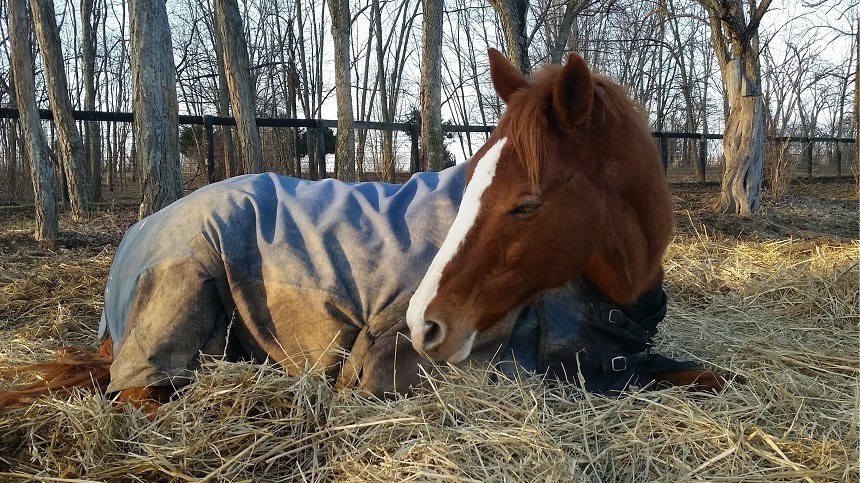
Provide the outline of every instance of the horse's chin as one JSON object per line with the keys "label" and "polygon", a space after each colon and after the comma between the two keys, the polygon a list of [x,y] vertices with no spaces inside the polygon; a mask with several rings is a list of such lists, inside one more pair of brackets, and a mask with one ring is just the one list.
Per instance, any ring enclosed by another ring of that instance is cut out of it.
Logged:
{"label": "horse's chin", "polygon": [[476,331],[472,331],[469,336],[465,339],[463,343],[455,352],[444,359],[444,363],[457,364],[465,360],[471,353],[476,335]]}

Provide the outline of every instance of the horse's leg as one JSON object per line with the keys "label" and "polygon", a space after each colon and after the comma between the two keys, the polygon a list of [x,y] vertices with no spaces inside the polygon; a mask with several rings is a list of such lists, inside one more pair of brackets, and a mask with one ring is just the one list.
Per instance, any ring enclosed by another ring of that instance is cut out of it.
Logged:
{"label": "horse's leg", "polygon": [[112,382],[107,391],[118,393],[120,401],[145,401],[149,405],[167,401],[173,387],[180,387],[189,383],[200,362],[200,354],[219,355],[225,352],[229,319],[214,280],[196,258],[188,257],[157,266],[141,276],[127,314],[119,314],[115,317],[126,317],[122,345],[115,355],[111,369]]}
{"label": "horse's leg", "polygon": [[689,386],[689,390],[693,392],[708,393],[712,393],[716,394],[722,391],[726,384],[725,378],[711,371],[705,370],[689,370],[691,371],[667,372],[661,372],[652,374],[658,385],[665,384],[673,386]]}

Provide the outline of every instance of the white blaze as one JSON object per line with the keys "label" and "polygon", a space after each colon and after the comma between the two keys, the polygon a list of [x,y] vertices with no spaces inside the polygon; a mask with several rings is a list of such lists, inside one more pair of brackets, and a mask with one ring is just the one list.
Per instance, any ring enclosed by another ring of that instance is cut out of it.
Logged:
{"label": "white blaze", "polygon": [[497,142],[479,159],[472,176],[465,190],[459,210],[439,251],[434,258],[425,276],[410,301],[406,316],[408,325],[413,335],[420,333],[423,328],[425,311],[431,300],[436,296],[443,271],[461,247],[477,216],[480,211],[482,195],[491,184],[495,174],[502,148],[506,144],[507,138],[502,138]]}

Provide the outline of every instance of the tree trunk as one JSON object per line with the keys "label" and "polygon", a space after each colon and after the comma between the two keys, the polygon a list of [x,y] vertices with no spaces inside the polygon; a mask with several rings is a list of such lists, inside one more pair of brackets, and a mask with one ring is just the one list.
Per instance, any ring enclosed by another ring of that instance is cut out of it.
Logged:
{"label": "tree trunk", "polygon": [[[230,117],[230,99],[223,57],[223,49],[221,46],[220,35],[214,34],[213,41],[215,45],[216,65],[218,73],[217,106],[216,111],[220,117]],[[231,126],[220,126],[219,130],[224,148],[223,169],[223,173],[220,179],[226,179],[241,174],[235,161],[235,153]]]}
{"label": "tree trunk", "polygon": [[[299,56],[301,77],[300,88],[300,98],[305,118],[312,119],[315,115],[311,105],[317,91],[315,86],[312,90],[311,78],[308,74],[311,70],[311,65],[308,63],[305,46],[305,26],[301,0],[295,0],[296,18],[298,26],[297,33],[297,44]],[[309,165],[308,174],[311,179],[319,179],[318,165],[316,163],[316,142],[317,134],[315,128],[307,128],[305,134]],[[312,41],[317,37],[312,34]]]}
{"label": "tree trunk", "polygon": [[60,158],[67,178],[71,209],[73,219],[78,220],[91,216],[92,204],[82,140],[72,116],[72,110],[64,62],[54,8],[53,0],[30,0],[30,5],[33,15],[36,34],[39,43],[44,65],[50,103],[57,131]]}
{"label": "tree trunk", "polygon": [[507,45],[507,55],[513,65],[526,75],[530,75],[530,63],[528,53],[528,39],[526,18],[529,8],[529,0],[488,0],[488,2],[497,12],[504,34]]}
{"label": "tree trunk", "polygon": [[[84,110],[94,111],[96,90],[95,83],[95,56],[96,38],[95,34],[96,20],[93,14],[93,8],[94,0],[81,0],[82,35],[82,51],[84,91]],[[102,167],[101,138],[99,122],[86,122],[84,126],[85,132],[86,156],[90,170],[90,180],[91,194],[93,201],[101,201],[102,193]]]}
{"label": "tree trunk", "polygon": [[[381,12],[379,0],[372,0],[372,7],[373,24],[376,46],[377,76],[378,88],[380,95],[380,107],[382,122],[393,122],[393,117],[389,107],[388,89],[384,62],[385,50],[383,46]],[[395,183],[396,169],[393,153],[393,131],[385,130],[382,131],[381,156],[381,170],[388,182]]]}
{"label": "tree trunk", "polygon": [[[112,141],[112,164],[111,173],[115,173],[121,190],[125,184],[124,174],[126,167],[128,154],[125,148],[129,129],[128,125],[124,123],[120,125],[112,123],[113,136]],[[127,65],[130,72],[130,62],[128,54],[128,42],[122,41],[120,45],[120,57],[121,61],[118,70],[117,80],[122,79]],[[116,87],[114,109],[118,111],[125,105],[126,97],[124,82],[118,81]],[[122,38],[126,38],[127,14],[128,6],[127,2],[120,2],[119,33]],[[109,178],[110,188],[113,192],[114,180]],[[105,99],[111,98],[106,94]]]}
{"label": "tree trunk", "polygon": [[[6,146],[5,147],[5,156],[7,163],[7,182],[9,187],[8,200],[8,204],[13,204],[17,201],[20,191],[17,180],[18,173],[16,172],[18,162],[17,119],[8,119],[5,125]],[[14,103],[14,88],[11,93],[13,97],[9,102],[9,106],[14,108],[17,104]],[[10,82],[14,83],[14,79]]]}
{"label": "tree trunk", "polygon": [[220,37],[224,67],[230,94],[230,102],[237,125],[240,148],[246,173],[259,173],[263,171],[263,159],[259,131],[257,127],[254,98],[255,90],[250,70],[248,51],[237,0],[215,0],[216,35]]}
{"label": "tree trunk", "polygon": [[561,64],[564,52],[567,50],[567,46],[573,24],[576,18],[591,2],[588,0],[569,0],[566,5],[562,20],[560,24],[557,38],[552,48],[551,57],[551,62],[555,64]]}
{"label": "tree trunk", "polygon": [[[484,99],[477,69],[477,62],[475,56],[474,42],[473,41],[469,30],[471,30],[467,24],[464,29],[464,30],[467,41],[467,50],[469,57],[469,65],[471,70],[473,86],[476,96],[478,111],[481,117],[481,125],[488,125],[483,99]],[[471,140],[469,146],[469,157],[472,157],[472,151]],[[488,137],[485,133],[485,139]]]}
{"label": "tree trunk", "polygon": [[[764,156],[764,131],[763,114],[764,108],[761,96],[743,96],[741,85],[726,85],[726,91],[729,102],[729,114],[726,121],[723,137],[723,149],[725,156],[725,167],[722,180],[722,186],[717,208],[719,212],[746,215],[756,212],[759,208]],[[740,63],[734,62],[734,66]]]}
{"label": "tree trunk", "polygon": [[[21,187],[18,182],[17,166],[19,162],[18,149],[18,126],[19,120],[10,118],[5,124],[5,128],[4,133],[6,138],[5,151],[5,158],[7,162],[7,182],[9,187],[8,200],[9,204],[16,203],[21,192]],[[12,108],[17,108],[14,74],[10,72],[13,78],[10,78],[7,92],[9,96],[5,107]],[[21,174],[23,175],[25,170],[23,168]]]}
{"label": "tree trunk", "polygon": [[[286,111],[283,115],[287,117],[292,117],[292,107],[295,101],[295,86],[292,73],[293,69],[292,62],[293,45],[292,20],[288,20],[288,29],[285,41],[280,21],[276,21],[277,43],[274,47],[280,64],[278,75],[281,83],[281,92],[286,95],[285,103]],[[287,128],[284,132],[284,148],[285,172],[291,176],[296,176],[295,135],[294,128]],[[281,10],[277,0],[274,0],[274,7],[277,12]],[[277,97],[276,90],[273,88],[273,96]],[[274,105],[278,105],[277,98]]]}
{"label": "tree trunk", "polygon": [[421,168],[439,172],[444,166],[444,139],[442,130],[441,107],[441,56],[443,13],[443,0],[424,0],[423,5],[423,32],[422,47],[420,93],[421,125],[420,137],[421,153]]}
{"label": "tree trunk", "polygon": [[[289,66],[289,91],[288,95],[290,103],[290,116],[293,118],[298,118],[298,108],[297,104],[298,92],[296,88],[299,82],[298,76],[295,65],[290,59]],[[292,156],[294,163],[293,176],[300,178],[302,177],[302,166],[301,159],[298,154],[298,128],[291,128],[292,148]]]}
{"label": "tree trunk", "polygon": [[[370,20],[373,24],[368,37],[364,53],[363,72],[358,72],[358,52],[356,52],[354,65],[357,82],[356,86],[358,98],[356,102],[357,111],[356,116],[358,120],[369,121],[378,89],[370,88],[371,79],[370,72],[372,54],[376,50],[372,47],[377,31],[374,20],[377,15],[371,2],[371,11]],[[365,158],[368,129],[359,129],[356,133],[356,153],[355,157],[356,175],[356,181],[360,182],[366,179],[365,174],[366,162]],[[373,79],[374,83],[379,79]]]}
{"label": "tree trunk", "polygon": [[[288,128],[286,132],[287,156],[289,168],[289,172],[290,176],[301,177],[301,164],[296,153],[297,133],[296,128]],[[291,62],[287,62],[287,116],[295,119],[296,103],[296,98],[295,77],[293,73],[294,68]]]}
{"label": "tree trunk", "polygon": [[352,106],[350,56],[350,40],[351,22],[348,0],[327,0],[332,18],[331,31],[334,39],[335,79],[338,123],[335,156],[335,168],[339,178],[348,181],[355,181],[355,145],[354,118]]}
{"label": "tree trunk", "polygon": [[[687,59],[685,55],[685,44],[682,40],[681,35],[681,31],[678,20],[678,16],[667,9],[668,18],[672,31],[672,36],[674,40],[676,62],[680,71],[680,88],[684,99],[685,115],[685,132],[690,133],[695,131],[694,118],[694,107],[692,74],[688,74],[687,69]],[[687,139],[683,141],[683,147],[684,151],[683,156],[684,166],[688,166],[693,153],[699,153],[695,148],[696,144],[696,140],[692,139]],[[701,177],[703,173],[700,170],[701,163],[697,161],[693,163],[696,171],[697,177]]]}
{"label": "tree trunk", "polygon": [[11,48],[11,60],[14,79],[16,97],[26,150],[30,159],[31,175],[34,190],[36,226],[35,239],[41,242],[52,243],[58,236],[57,204],[54,186],[54,169],[49,157],[47,145],[40,121],[35,97],[34,60],[31,47],[26,0],[8,0],[8,25]]}
{"label": "tree trunk", "polygon": [[[728,106],[723,141],[723,151],[725,162],[721,191],[716,207],[718,212],[748,215],[756,212],[759,208],[764,156],[764,105],[762,97],[758,37],[758,26],[771,1],[765,0],[757,7],[754,1],[733,0],[724,2],[713,0],[699,0],[708,13],[712,42],[725,87]],[[750,6],[750,21],[746,21],[745,6]]]}
{"label": "tree trunk", "polygon": [[[103,167],[107,169],[107,180],[108,190],[112,192],[114,187],[114,176],[116,165],[116,152],[114,144],[112,142],[112,131],[116,131],[115,123],[106,123],[102,138],[103,142],[101,147],[104,160]],[[103,104],[106,110],[110,110],[109,104],[109,100],[111,96],[111,85],[108,68],[110,56],[106,54],[102,56],[101,71],[104,76],[104,80],[102,84],[103,90]],[[109,52],[107,30],[106,26],[108,13],[108,7],[104,5],[101,11],[102,15],[101,24],[102,36],[101,34],[102,49],[105,53]]]}
{"label": "tree trunk", "polygon": [[171,37],[164,0],[129,0],[131,13],[131,61],[133,99],[135,154],[142,175],[141,184],[142,198],[139,210],[140,219],[179,199],[183,195],[178,139],[176,79]]}
{"label": "tree trunk", "polygon": [[114,134],[116,130],[116,126],[112,126],[113,122],[105,125],[105,143],[104,145],[106,152],[107,182],[109,192],[113,192],[114,188],[114,174],[116,167],[116,158],[112,139],[115,139],[115,134],[112,137],[112,127]]}

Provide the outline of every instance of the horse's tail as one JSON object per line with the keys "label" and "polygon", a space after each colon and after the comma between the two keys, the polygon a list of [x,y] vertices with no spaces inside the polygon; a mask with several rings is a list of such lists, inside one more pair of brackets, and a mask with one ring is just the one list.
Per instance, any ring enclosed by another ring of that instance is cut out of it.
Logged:
{"label": "horse's tail", "polygon": [[75,387],[94,388],[104,391],[110,381],[110,367],[113,360],[111,339],[107,338],[98,351],[90,351],[76,347],[65,346],[58,350],[56,359],[52,362],[31,364],[23,366],[0,370],[0,375],[6,376],[12,374],[29,373],[37,380],[20,388],[0,392],[0,408],[9,407],[19,407],[32,402],[35,398],[49,393],[60,394],[69,394]]}

